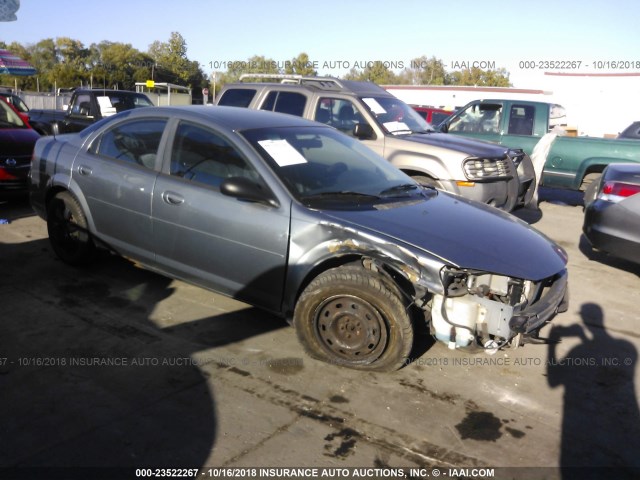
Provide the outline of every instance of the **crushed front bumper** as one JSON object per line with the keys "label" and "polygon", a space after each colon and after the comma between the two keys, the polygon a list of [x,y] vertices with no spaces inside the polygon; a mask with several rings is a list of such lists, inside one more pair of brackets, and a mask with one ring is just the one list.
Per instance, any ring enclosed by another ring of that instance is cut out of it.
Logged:
{"label": "crushed front bumper", "polygon": [[568,273],[566,269],[548,281],[542,296],[534,303],[517,312],[510,318],[509,325],[511,331],[517,334],[521,333],[529,335],[538,331],[558,313],[567,312],[569,299],[568,286]]}

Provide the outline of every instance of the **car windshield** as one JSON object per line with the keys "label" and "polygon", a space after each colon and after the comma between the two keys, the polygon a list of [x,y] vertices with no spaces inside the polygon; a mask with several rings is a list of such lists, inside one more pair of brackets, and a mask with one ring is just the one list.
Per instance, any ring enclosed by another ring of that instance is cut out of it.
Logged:
{"label": "car windshield", "polygon": [[387,132],[396,135],[402,135],[414,133],[425,133],[433,131],[433,127],[414,110],[402,101],[393,97],[383,97],[360,97],[366,106],[367,106],[378,122]]}
{"label": "car windshield", "polygon": [[244,131],[242,134],[260,154],[275,173],[283,182],[295,198],[309,206],[329,208],[333,206],[339,208],[353,208],[410,198],[422,194],[422,189],[410,178],[356,140],[328,127],[278,127]]}
{"label": "car windshield", "polygon": [[28,128],[21,118],[15,112],[4,100],[0,100],[0,129],[15,128]]}

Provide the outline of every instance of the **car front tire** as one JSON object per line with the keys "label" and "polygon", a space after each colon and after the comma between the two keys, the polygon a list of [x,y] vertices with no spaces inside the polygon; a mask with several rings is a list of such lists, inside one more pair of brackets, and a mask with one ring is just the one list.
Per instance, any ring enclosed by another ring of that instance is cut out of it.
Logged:
{"label": "car front tire", "polygon": [[329,363],[357,369],[375,371],[392,371],[401,368],[407,361],[413,345],[413,328],[410,317],[398,291],[385,277],[359,266],[350,265],[332,269],[322,273],[309,284],[300,297],[295,309],[293,323],[300,341],[310,356]]}

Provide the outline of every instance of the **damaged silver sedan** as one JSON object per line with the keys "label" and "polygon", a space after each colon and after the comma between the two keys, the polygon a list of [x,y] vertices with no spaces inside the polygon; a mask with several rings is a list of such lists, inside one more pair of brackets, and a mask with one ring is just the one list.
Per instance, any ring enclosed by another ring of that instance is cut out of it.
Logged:
{"label": "damaged silver sedan", "polygon": [[302,344],[311,356],[335,364],[367,370],[389,371],[402,367],[410,357],[415,329],[426,322],[435,337],[453,348],[493,350],[537,338],[539,330],[557,313],[566,309],[567,293],[566,254],[559,246],[521,221],[493,208],[418,184],[362,144],[332,128],[292,116],[230,107],[166,107],[123,112],[76,134],[42,138],[37,143],[32,162],[30,194],[34,209],[47,223],[52,248],[61,259],[72,265],[88,263],[97,247],[109,249],[149,269],[233,297],[275,313],[293,323]]}

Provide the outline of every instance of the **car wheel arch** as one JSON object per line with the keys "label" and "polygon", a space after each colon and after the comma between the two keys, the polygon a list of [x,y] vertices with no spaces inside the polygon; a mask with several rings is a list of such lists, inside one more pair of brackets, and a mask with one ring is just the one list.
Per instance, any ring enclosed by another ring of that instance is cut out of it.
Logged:
{"label": "car wheel arch", "polygon": [[45,197],[45,212],[51,201],[58,193],[66,191],[76,199],[80,205],[86,218],[87,224],[90,231],[95,232],[95,227],[92,216],[87,204],[86,199],[79,188],[73,188],[73,184],[69,184],[69,189],[66,185],[62,185],[58,182],[57,182],[47,190]]}
{"label": "car wheel arch", "polygon": [[576,175],[576,189],[582,189],[587,187],[591,182],[586,178],[590,175],[592,175],[591,180],[602,173],[609,163],[637,163],[635,162],[630,162],[626,159],[594,157],[592,158],[585,159],[582,163],[579,170]]}
{"label": "car wheel arch", "polygon": [[416,153],[404,151],[399,151],[389,156],[388,161],[404,172],[414,172],[419,175],[429,176],[435,179],[447,178],[451,178],[450,167],[440,157],[433,155],[428,155],[421,153]]}
{"label": "car wheel arch", "polygon": [[325,272],[335,268],[357,265],[365,269],[379,272],[381,278],[389,288],[394,288],[403,298],[413,300],[415,293],[413,285],[406,272],[383,255],[373,256],[354,252],[343,255],[327,257],[317,262],[305,271],[293,276],[295,280],[295,291],[285,301],[284,310],[287,321],[291,323],[295,307],[302,293],[313,280]]}

